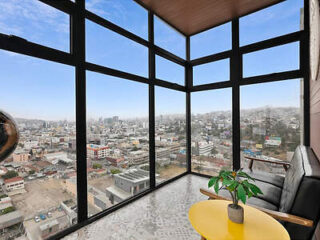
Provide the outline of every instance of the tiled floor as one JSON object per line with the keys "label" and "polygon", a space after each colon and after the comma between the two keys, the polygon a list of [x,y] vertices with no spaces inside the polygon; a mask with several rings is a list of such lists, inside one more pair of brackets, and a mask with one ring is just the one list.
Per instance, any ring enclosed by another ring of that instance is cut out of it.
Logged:
{"label": "tiled floor", "polygon": [[206,187],[208,179],[192,175],[188,175],[172,183],[171,183],[123,208],[65,237],[64,240],[155,240],[196,240],[200,239],[199,235],[195,232],[188,220],[188,211],[191,205],[199,201],[207,199],[199,191],[200,187]]}

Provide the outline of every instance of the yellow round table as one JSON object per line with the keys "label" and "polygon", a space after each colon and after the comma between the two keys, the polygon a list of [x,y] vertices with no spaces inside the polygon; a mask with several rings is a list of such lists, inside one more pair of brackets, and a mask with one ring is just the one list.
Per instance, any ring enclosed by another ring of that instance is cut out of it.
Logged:
{"label": "yellow round table", "polygon": [[189,220],[194,228],[204,239],[211,240],[290,240],[289,235],[284,227],[278,222],[270,216],[252,207],[245,205],[241,205],[244,209],[244,224],[238,224],[234,223],[228,219],[227,206],[232,202],[221,200],[206,200],[192,205],[189,211]]}

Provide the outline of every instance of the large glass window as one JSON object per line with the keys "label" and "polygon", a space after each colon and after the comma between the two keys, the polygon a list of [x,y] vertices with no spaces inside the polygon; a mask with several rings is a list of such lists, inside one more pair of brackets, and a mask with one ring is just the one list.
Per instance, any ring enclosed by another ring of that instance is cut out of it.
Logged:
{"label": "large glass window", "polygon": [[156,165],[156,183],[158,184],[183,173],[186,171],[186,116],[185,93],[160,87],[155,87],[155,111],[156,119],[155,123]]}
{"label": "large glass window", "polygon": [[[149,131],[149,110],[153,110],[149,102],[149,84],[138,81],[128,80],[90,71],[86,72],[86,94],[76,97],[76,80],[75,67],[57,63],[59,56],[46,56],[50,61],[20,55],[16,53],[0,50],[0,109],[11,115],[17,124],[20,135],[17,147],[13,153],[0,163],[0,216],[8,227],[0,230],[0,239],[18,238],[24,235],[31,239],[46,239],[78,222],[77,179],[81,178],[87,186],[88,217],[99,213],[150,188]],[[258,84],[239,82],[226,82],[236,89],[240,83],[240,99],[233,99],[231,87],[191,93],[191,167],[193,172],[214,176],[222,169],[231,169],[233,164],[232,139],[232,104],[240,104],[240,137],[240,165],[246,170],[260,171],[284,175],[295,149],[303,140],[303,80],[295,79]],[[186,54],[186,37],[155,16],[154,30],[156,50],[155,73],[155,124],[151,126],[155,132],[155,180],[157,185],[187,172],[186,92],[172,89],[158,86],[162,80],[181,85],[185,84],[185,67],[163,57],[167,52],[156,52],[159,47],[185,60]],[[68,52],[70,47],[70,16],[38,0],[9,0],[0,2],[0,34],[14,35],[38,44]],[[149,79],[149,45],[145,46],[91,21],[85,19],[85,37],[86,47],[86,62],[77,62],[84,67],[91,63],[143,77]],[[300,11],[303,6],[303,0],[288,0],[240,19],[240,46],[301,30]],[[307,69],[299,69],[300,39],[295,42],[243,54],[243,78],[262,75],[290,71],[302,72]],[[148,12],[132,0],[86,0],[86,9],[147,40],[148,36]],[[230,22],[191,37],[191,60],[232,49],[231,23]],[[197,86],[230,80],[230,69],[238,72],[235,66],[231,66],[229,57],[221,60],[193,66],[193,84]],[[77,175],[75,100],[86,97],[86,143],[87,179]],[[27,54],[38,56],[39,48],[35,45]],[[10,41],[3,37],[3,47]],[[75,7],[75,0],[66,4]],[[205,85],[194,89],[203,90]],[[21,40],[21,47],[27,45]],[[6,128],[0,125],[0,132]]]}
{"label": "large glass window", "polygon": [[186,40],[184,36],[171,27],[160,19],[156,17],[154,19],[154,38],[155,44],[162,48],[163,48],[180,57],[184,59],[186,54],[185,49],[185,44]]}
{"label": "large glass window", "polygon": [[230,63],[229,59],[225,59],[223,60],[217,61],[206,64],[198,65],[193,67],[193,85],[199,85],[212,83],[217,82],[226,81],[230,80]]}
{"label": "large glass window", "polygon": [[156,56],[156,78],[161,79],[159,80],[164,80],[179,84],[180,85],[184,85],[185,79],[185,68],[182,66],[159,56]]}
{"label": "large glass window", "polygon": [[298,31],[301,29],[300,23],[301,13],[301,8],[303,8],[303,0],[287,0],[273,6],[254,13],[244,17],[240,18],[240,44],[241,46],[283,35]]}
{"label": "large glass window", "polygon": [[248,77],[266,74],[286,71],[293,70],[299,70],[299,42],[295,42],[288,44],[279,46],[255,52],[250,53],[243,55],[243,76]]}
{"label": "large glass window", "polygon": [[195,35],[190,38],[191,52],[191,59],[194,59],[229,50],[230,50],[232,46],[231,41],[232,43],[231,28],[231,23],[227,23],[220,26],[213,28],[201,33]]}
{"label": "large glass window", "polygon": [[112,31],[88,20],[86,22],[86,57],[87,61],[92,63],[101,65],[123,71],[142,76],[148,77],[148,49],[142,45],[135,42]]}
{"label": "large glass window", "polygon": [[285,161],[290,162],[296,147],[301,143],[302,119],[301,105],[302,97],[301,80],[290,80],[278,82],[241,86],[241,164],[243,168],[248,169],[252,160],[249,159],[250,157],[265,160],[265,161],[253,161],[252,169],[279,174],[284,174],[285,172],[283,165],[274,163],[268,163],[267,161]]}
{"label": "large glass window", "polygon": [[21,0],[7,0],[5,1],[0,1],[0,32],[9,35],[15,35],[23,38],[29,41],[44,45],[64,51],[69,51],[69,15],[68,15],[37,0],[19,1]]}
{"label": "large glass window", "polygon": [[214,175],[218,173],[221,168],[228,169],[232,169],[232,90],[228,88],[229,89],[209,90],[211,91],[195,92],[191,94],[191,111],[192,115],[191,124],[192,142],[191,140],[192,154],[192,171],[209,175]]}
{"label": "large glass window", "polygon": [[148,37],[148,12],[142,7],[135,2],[131,0],[110,0],[106,1],[86,0],[86,9],[98,15],[131,32],[136,34],[145,39],[149,38]]}
{"label": "large glass window", "polygon": [[88,205],[89,217],[141,192],[149,188],[149,145],[148,94],[148,86],[144,84],[91,72],[87,72],[87,144],[88,178]]}
{"label": "large glass window", "polygon": [[[7,52],[0,50],[1,74],[0,108],[12,116],[17,125],[20,136],[16,150],[6,159],[0,163],[2,186],[0,195],[2,214],[7,216],[2,224],[9,226],[2,230],[1,236],[5,239],[12,239],[27,232],[31,239],[39,239],[46,238],[68,227],[77,222],[76,162],[76,136],[75,113],[75,83],[74,68],[72,67]],[[40,231],[40,229],[48,229],[49,225],[53,226],[51,231]]]}

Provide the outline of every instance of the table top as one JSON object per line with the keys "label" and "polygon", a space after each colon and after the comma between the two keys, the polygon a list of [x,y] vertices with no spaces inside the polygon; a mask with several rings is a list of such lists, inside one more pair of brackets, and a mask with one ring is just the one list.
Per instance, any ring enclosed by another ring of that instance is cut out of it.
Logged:
{"label": "table top", "polygon": [[286,240],[290,240],[289,235],[284,227],[276,220],[262,211],[246,205],[241,205],[244,209],[244,223],[240,224],[234,223],[228,219],[227,206],[232,202],[221,200],[205,200],[192,205],[189,211],[189,219],[192,225],[197,232],[208,240]]}

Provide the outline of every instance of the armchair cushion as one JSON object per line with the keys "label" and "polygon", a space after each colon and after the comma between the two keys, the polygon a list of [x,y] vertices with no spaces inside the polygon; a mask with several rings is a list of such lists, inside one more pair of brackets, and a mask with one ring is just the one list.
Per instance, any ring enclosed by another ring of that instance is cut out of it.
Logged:
{"label": "armchair cushion", "polygon": [[302,151],[302,146],[300,146],[296,148],[295,152],[291,161],[291,167],[287,170],[283,187],[279,210],[282,212],[290,212],[300,185],[300,183],[302,180],[304,176],[303,158]]}
{"label": "armchair cushion", "polygon": [[260,188],[263,193],[263,195],[258,195],[257,198],[261,199],[278,207],[279,207],[280,200],[281,198],[282,188],[280,188],[269,183],[264,182],[262,181],[256,180],[254,184],[258,186]]}
{"label": "armchair cushion", "polygon": [[247,169],[242,170],[247,173],[256,180],[271,184],[280,188],[284,187],[283,186],[285,177],[283,176],[273,174],[261,171],[255,170],[254,171]]}
{"label": "armchair cushion", "polygon": [[[260,207],[276,211],[278,211],[278,206],[271,203],[260,198],[252,197],[247,200],[247,203]],[[227,190],[223,189],[224,190],[220,190],[218,195],[223,197],[231,199],[230,193]]]}

